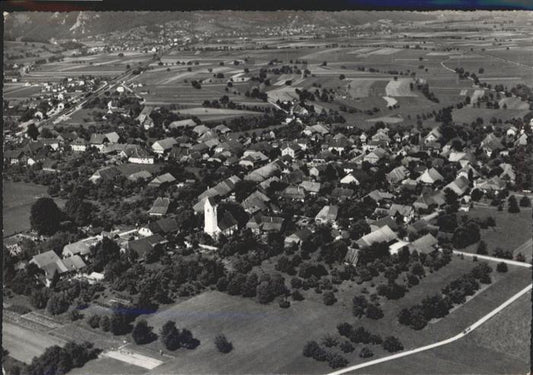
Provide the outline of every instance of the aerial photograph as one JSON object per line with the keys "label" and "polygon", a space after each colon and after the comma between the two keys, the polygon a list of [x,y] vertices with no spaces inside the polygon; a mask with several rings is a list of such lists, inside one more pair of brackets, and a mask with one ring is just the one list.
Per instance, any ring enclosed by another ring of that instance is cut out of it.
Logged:
{"label": "aerial photograph", "polygon": [[533,12],[500,10],[366,11],[281,10],[277,11],[209,10],[186,11],[70,11],[56,12],[4,11],[3,44],[3,266],[2,375],[226,374],[231,375],[340,375],[531,374],[533,142]]}

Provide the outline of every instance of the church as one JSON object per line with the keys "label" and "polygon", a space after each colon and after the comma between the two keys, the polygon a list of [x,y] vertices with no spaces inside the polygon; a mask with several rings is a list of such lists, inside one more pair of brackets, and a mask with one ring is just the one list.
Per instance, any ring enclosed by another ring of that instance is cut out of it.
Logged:
{"label": "church", "polygon": [[230,236],[237,230],[238,226],[237,220],[233,216],[230,212],[226,211],[219,215],[217,210],[218,206],[214,201],[213,198],[206,198],[204,205],[204,232],[216,239],[221,233],[225,236]]}

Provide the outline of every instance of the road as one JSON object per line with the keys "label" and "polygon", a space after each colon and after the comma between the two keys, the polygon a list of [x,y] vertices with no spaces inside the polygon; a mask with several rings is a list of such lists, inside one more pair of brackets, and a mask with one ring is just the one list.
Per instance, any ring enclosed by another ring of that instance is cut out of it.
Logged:
{"label": "road", "polygon": [[454,254],[463,255],[469,257],[476,257],[480,259],[498,262],[498,263],[502,262],[511,265],[524,267],[531,268],[532,266],[530,263],[522,262],[490,256],[464,252],[456,250],[452,250]]}
{"label": "road", "polygon": [[332,372],[326,375],[339,375],[347,373],[377,364],[429,350],[448,344],[464,337],[472,332],[522,296],[527,293],[532,289],[533,284],[530,284],[507,300],[495,309],[490,312],[474,323],[466,328],[460,333],[450,338],[432,344],[396,354],[349,367]]}

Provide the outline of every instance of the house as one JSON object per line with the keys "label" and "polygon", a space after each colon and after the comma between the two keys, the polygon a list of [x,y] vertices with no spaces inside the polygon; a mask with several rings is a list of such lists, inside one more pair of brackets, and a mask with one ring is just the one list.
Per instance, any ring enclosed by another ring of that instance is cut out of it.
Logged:
{"label": "house", "polygon": [[299,200],[304,201],[305,197],[305,191],[302,187],[298,186],[289,186],[285,188],[285,190],[281,193],[282,197],[293,200]]}
{"label": "house", "polygon": [[315,217],[315,222],[318,224],[334,224],[337,218],[338,212],[338,206],[334,205],[325,205],[319,212]]}
{"label": "house", "polygon": [[128,162],[135,164],[154,164],[154,157],[147,152],[142,146],[138,145],[127,145],[124,149],[120,154],[121,157],[127,158]]}
{"label": "house", "polygon": [[269,206],[270,198],[263,193],[257,190],[251,194],[241,202],[241,205],[246,212],[253,214],[259,211],[266,210]]}
{"label": "house", "polygon": [[260,214],[256,214],[250,218],[246,225],[246,228],[251,230],[254,233],[258,235],[264,233],[278,233],[282,231],[285,221],[283,217],[269,216]]}
{"label": "house", "polygon": [[404,222],[408,222],[413,218],[414,214],[414,210],[412,206],[406,205],[397,204],[393,203],[390,207],[389,209],[389,213],[388,213],[390,216],[395,217],[399,215],[403,218]]}
{"label": "house", "polygon": [[438,249],[438,240],[431,234],[429,233],[425,235],[412,242],[409,246],[410,251],[416,251],[419,253],[424,253],[428,254]]}
{"label": "house", "polygon": [[153,205],[147,213],[151,216],[161,216],[165,215],[168,211],[170,204],[170,199],[168,198],[159,197],[154,201]]}
{"label": "house", "polygon": [[109,166],[100,169],[95,172],[89,179],[91,182],[95,183],[100,179],[108,181],[114,180],[117,176],[121,175],[121,173],[117,167],[113,166]]}
{"label": "house", "polygon": [[85,152],[87,149],[87,144],[88,144],[86,140],[82,138],[79,137],[77,138],[71,142],[70,146],[72,151],[79,152]]}
{"label": "house", "polygon": [[285,238],[284,243],[287,247],[294,245],[294,244],[299,245],[304,241],[305,241],[311,237],[312,233],[312,232],[306,228],[302,228],[304,229],[299,230],[296,232]]}
{"label": "house", "polygon": [[321,183],[317,182],[309,181],[302,181],[299,186],[303,188],[306,192],[312,195],[316,195],[320,190],[321,186]]}
{"label": "house", "polygon": [[300,146],[297,144],[287,144],[281,147],[281,155],[284,156],[289,156],[292,158],[294,158],[301,155],[302,150]]}
{"label": "house", "polygon": [[433,184],[436,182],[441,181],[445,178],[434,168],[429,168],[417,178],[416,181],[421,182],[427,184]]}
{"label": "house", "polygon": [[331,194],[330,194],[332,198],[335,198],[339,200],[345,200],[350,198],[354,195],[355,191],[351,189],[339,187],[332,190]]}
{"label": "house", "polygon": [[204,232],[211,236],[211,237],[216,238],[221,234],[228,236],[232,235],[236,231],[238,227],[238,223],[237,221],[230,212],[226,211],[221,215],[219,216],[217,208],[218,208],[213,199],[209,197],[205,199],[204,208]]}
{"label": "house", "polygon": [[483,139],[480,145],[482,150],[490,157],[492,154],[494,152],[505,149],[505,148],[502,143],[500,138],[495,135],[494,133],[490,133]]}
{"label": "house", "polygon": [[39,269],[43,270],[45,274],[46,286],[50,286],[50,284],[56,274],[60,276],[72,272],[77,272],[86,267],[86,265],[78,254],[64,260],[60,259],[54,251],[51,250],[46,252],[36,255],[31,259],[29,263],[35,264]]}
{"label": "house", "polygon": [[176,180],[173,175],[169,173],[165,173],[165,174],[155,177],[148,185],[148,186],[155,187],[160,187],[165,185],[168,184],[174,183]]}
{"label": "house", "polygon": [[383,200],[390,200],[394,198],[394,195],[390,193],[382,191],[376,190],[375,190],[371,192],[365,197],[368,197],[373,200],[377,202],[379,202]]}
{"label": "house", "polygon": [[59,149],[60,145],[60,143],[58,139],[56,138],[42,138],[41,141],[45,147],[47,147],[55,151],[56,151]]}
{"label": "house", "polygon": [[424,143],[427,144],[438,142],[442,137],[442,135],[439,129],[437,128],[433,128],[424,138]]}
{"label": "house", "polygon": [[168,126],[169,129],[190,128],[193,128],[197,125],[195,121],[191,119],[186,119],[182,120],[179,120],[171,122]]}
{"label": "house", "polygon": [[404,248],[408,248],[406,247],[410,244],[409,243],[400,239],[398,239],[389,246],[389,252],[391,255],[398,254],[401,249]]}
{"label": "house", "polygon": [[352,176],[354,175],[350,173],[351,174],[348,174],[340,180],[340,183],[343,184],[347,185],[351,184],[360,185],[360,184],[356,177]]}
{"label": "house", "polygon": [[458,196],[460,196],[464,195],[469,188],[469,180],[463,176],[460,176],[453,181],[446,185],[443,190],[450,189],[455,192]]}
{"label": "house", "polygon": [[120,137],[118,133],[115,132],[105,133],[105,138],[107,139],[109,143],[114,144],[119,143],[120,139]]}
{"label": "house", "polygon": [[109,143],[109,140],[105,134],[92,133],[90,138],[89,143],[91,147],[94,147],[101,151],[103,148],[105,144]]}
{"label": "house", "polygon": [[16,150],[8,150],[4,152],[4,161],[9,164],[18,164],[23,162],[24,154],[23,150],[18,149]]}
{"label": "house", "polygon": [[391,184],[395,184],[399,183],[405,179],[409,176],[409,170],[404,166],[400,166],[395,168],[386,175],[386,177],[387,181]]}
{"label": "house", "polygon": [[375,164],[379,162],[382,159],[388,156],[388,154],[384,149],[380,148],[376,148],[376,149],[365,155],[364,154],[363,160],[371,164]]}
{"label": "house", "polygon": [[140,235],[147,237],[151,236],[155,234],[167,235],[172,234],[178,232],[179,228],[177,221],[173,218],[163,218],[153,222],[150,222],[147,226],[140,229],[139,232]]}
{"label": "house", "polygon": [[393,232],[391,228],[386,225],[378,229],[365,235],[358,240],[356,242],[359,247],[362,248],[368,247],[376,243],[381,243],[383,242],[388,244],[397,238],[397,234]]}
{"label": "house", "polygon": [[151,148],[154,153],[162,155],[163,154],[171,150],[177,143],[176,139],[174,138],[169,137],[161,140],[159,140],[153,143]]}
{"label": "house", "polygon": [[136,253],[138,257],[137,260],[139,261],[143,261],[148,253],[156,247],[165,245],[168,241],[163,237],[159,234],[154,234],[154,235],[134,240],[128,241],[127,244],[127,248],[131,250]]}
{"label": "house", "polygon": [[148,180],[152,178],[152,174],[149,172],[145,170],[140,170],[142,171],[135,172],[127,176],[127,179],[135,182],[142,179],[143,180]]}
{"label": "house", "polygon": [[88,257],[91,253],[91,248],[97,244],[101,240],[101,236],[92,237],[86,238],[76,242],[70,243],[64,246],[62,252],[62,257],[71,257],[76,255],[80,256],[84,258]]}
{"label": "house", "polygon": [[474,188],[476,188],[483,191],[483,192],[494,191],[500,191],[505,189],[507,184],[507,183],[498,176],[494,176],[494,177],[487,179],[480,179],[474,182]]}
{"label": "house", "polygon": [[202,136],[202,135],[210,130],[207,126],[203,125],[198,125],[193,128],[193,132],[197,134],[198,136]]}
{"label": "house", "polygon": [[413,204],[413,207],[418,210],[427,210],[433,207],[440,207],[446,203],[445,198],[445,194],[441,191],[424,191],[419,197]]}
{"label": "house", "polygon": [[214,197],[223,197],[228,195],[234,191],[235,187],[241,180],[238,176],[233,175],[219,183],[213,187],[208,189],[198,196],[198,200],[200,201],[205,198]]}
{"label": "house", "polygon": [[307,136],[318,135],[323,137],[324,136],[328,134],[329,134],[329,130],[326,126],[319,124],[315,124],[317,125],[308,126],[303,130],[303,134]]}

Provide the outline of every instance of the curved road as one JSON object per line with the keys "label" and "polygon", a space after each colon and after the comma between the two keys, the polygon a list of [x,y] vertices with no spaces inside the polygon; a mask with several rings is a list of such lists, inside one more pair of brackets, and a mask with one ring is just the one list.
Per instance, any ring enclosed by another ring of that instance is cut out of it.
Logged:
{"label": "curved road", "polygon": [[451,343],[467,335],[483,324],[508,306],[523,295],[529,292],[532,289],[533,283],[524,288],[495,309],[465,329],[460,333],[448,339],[440,341],[436,343],[392,355],[357,365],[352,366],[329,373],[328,375],[339,375],[343,374],[384,362],[407,356],[428,350]]}

